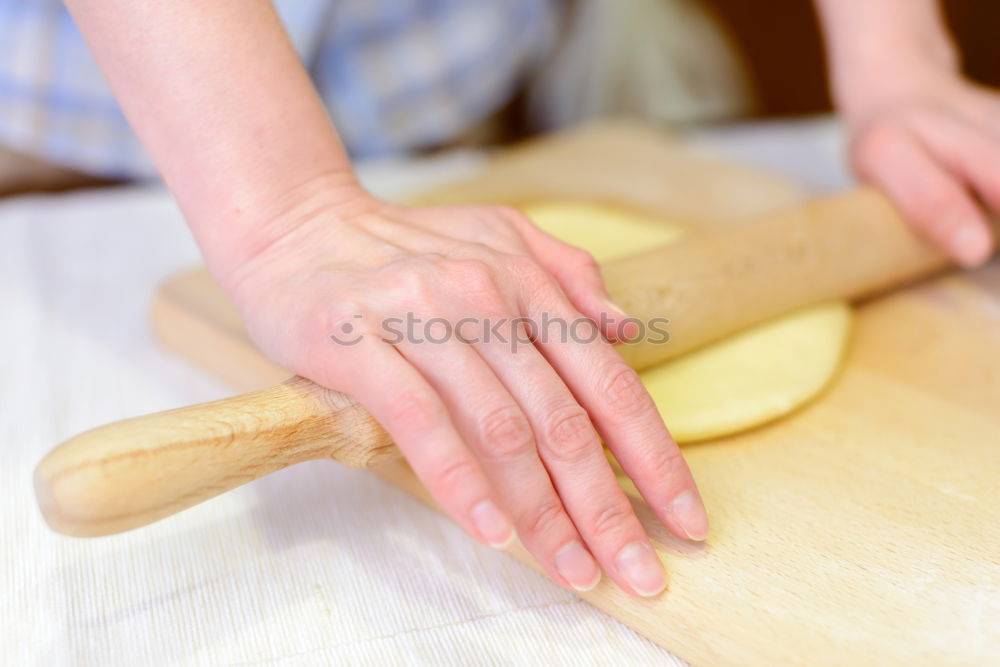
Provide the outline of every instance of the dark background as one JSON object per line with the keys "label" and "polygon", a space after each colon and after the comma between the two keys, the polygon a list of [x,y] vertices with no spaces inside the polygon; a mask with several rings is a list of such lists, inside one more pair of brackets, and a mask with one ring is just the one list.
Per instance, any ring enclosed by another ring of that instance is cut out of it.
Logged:
{"label": "dark background", "polygon": [[[766,116],[811,113],[830,110],[821,35],[812,3],[807,0],[703,0],[717,15],[730,31],[746,57],[756,86],[760,106],[759,114]],[[967,73],[978,81],[1000,87],[1000,3],[996,0],[946,0],[944,4],[949,22],[962,50]]]}

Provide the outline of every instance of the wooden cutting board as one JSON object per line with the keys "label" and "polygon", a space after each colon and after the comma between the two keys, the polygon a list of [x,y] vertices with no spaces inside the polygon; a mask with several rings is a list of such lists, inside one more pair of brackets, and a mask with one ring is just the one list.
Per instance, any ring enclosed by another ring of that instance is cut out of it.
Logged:
{"label": "wooden cutting board", "polygon": [[[656,601],[629,598],[606,580],[583,598],[680,656],[696,664],[845,664],[995,664],[1000,657],[1000,264],[973,273],[950,275],[861,305],[844,372],[821,399],[787,419],[742,435],[684,447],[711,514],[713,531],[706,545],[693,545],[669,536],[637,497],[634,502],[668,569],[669,591]],[[629,206],[697,229],[729,225],[802,200],[801,191],[776,177],[706,157],[699,150],[640,126],[606,125],[528,145],[501,155],[481,178],[422,197],[425,203],[514,203],[567,197]],[[206,273],[199,270],[170,281],[157,295],[154,324],[164,343],[246,391],[277,383],[290,375],[264,358],[247,339],[238,315]],[[426,503],[431,501],[404,464],[396,463],[376,472]],[[531,559],[518,544],[509,551],[531,565]]]}

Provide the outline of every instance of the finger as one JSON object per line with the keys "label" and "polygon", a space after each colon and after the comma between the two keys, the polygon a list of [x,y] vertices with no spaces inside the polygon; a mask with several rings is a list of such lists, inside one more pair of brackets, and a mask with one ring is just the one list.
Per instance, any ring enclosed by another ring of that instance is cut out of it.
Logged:
{"label": "finger", "polygon": [[[914,126],[923,142],[937,158],[952,172],[961,175],[965,182],[973,187],[984,201],[996,212],[1000,212],[1000,163],[1000,141],[988,133],[957,118],[947,115],[925,116],[914,117]],[[992,230],[987,227],[989,234],[989,249],[991,252],[994,241]]]}
{"label": "finger", "polygon": [[[675,442],[669,433],[655,405],[638,376],[612,347],[579,328],[569,341],[551,341],[538,345],[538,349],[564,380],[576,398],[587,411],[605,441],[654,512],[678,536],[694,540],[703,540],[708,534],[708,519],[693,477]],[[549,291],[548,296],[523,305],[533,319],[541,316],[542,311],[553,313],[556,318],[571,320],[580,316],[555,291]]]}
{"label": "finger", "polygon": [[860,141],[855,150],[857,167],[863,176],[885,191],[917,229],[961,264],[967,266],[977,266],[988,257],[990,245],[986,219],[970,194],[957,179],[938,164],[914,136],[902,128],[885,126],[871,131]]}
{"label": "finger", "polygon": [[[603,453],[603,447],[586,411],[578,402],[552,367],[531,343],[526,334],[508,330],[507,335],[518,344],[512,348],[499,340],[478,342],[475,347],[525,411],[537,437],[539,454],[563,503],[589,549],[619,586],[632,594],[651,596],[659,594],[666,585],[663,569],[630,503],[620,487]],[[545,530],[533,519],[526,522],[532,530]],[[596,330],[588,320],[584,320],[595,334]],[[567,545],[563,549],[570,552],[574,545]]]}
{"label": "finger", "polygon": [[622,342],[632,340],[639,334],[640,328],[624,309],[614,302],[607,291],[599,265],[589,252],[565,243],[536,227],[528,218],[520,214],[515,222],[534,259],[551,274],[574,307],[597,324],[603,336],[609,340]]}
{"label": "finger", "polygon": [[[372,334],[352,339],[357,343],[342,347],[330,365],[336,364],[336,377],[312,378],[322,384],[346,391],[354,396],[388,432],[407,459],[416,474],[441,506],[470,534],[491,546],[503,547],[515,537],[513,527],[482,470],[456,429],[441,398],[423,376],[390,345]],[[343,377],[351,378],[346,388],[337,385]]]}
{"label": "finger", "polygon": [[401,353],[423,374],[442,397],[460,431],[475,453],[504,507],[514,518],[520,540],[554,580],[564,586],[583,591],[592,589],[600,579],[600,572],[563,505],[538,454],[534,432],[521,407],[479,355],[471,347],[439,327],[433,341],[428,338],[407,341],[399,346]]}
{"label": "finger", "polygon": [[967,122],[989,134],[996,140],[1000,140],[1000,131],[997,124],[1000,123],[1000,98],[994,88],[977,84],[973,84],[970,91],[971,95],[971,103],[961,104],[956,110]]}

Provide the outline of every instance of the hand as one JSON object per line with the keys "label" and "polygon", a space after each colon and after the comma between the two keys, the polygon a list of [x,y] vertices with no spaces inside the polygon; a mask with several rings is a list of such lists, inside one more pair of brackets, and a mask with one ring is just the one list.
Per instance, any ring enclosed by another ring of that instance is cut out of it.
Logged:
{"label": "hand", "polygon": [[[602,452],[601,435],[659,518],[681,538],[704,539],[708,522],[691,473],[638,377],[597,330],[609,339],[626,338],[634,324],[608,300],[597,266],[588,254],[546,235],[515,209],[492,207],[403,209],[358,193],[347,206],[316,197],[268,226],[282,234],[223,280],[244,315],[255,342],[281,365],[322,385],[355,396],[388,431],[437,502],[474,538],[501,547],[516,535],[557,583],[584,591],[596,585],[602,567],[625,591],[649,597],[666,586],[662,566]],[[544,316],[577,324],[577,341],[528,335]],[[483,323],[494,330],[487,338]]]}
{"label": "hand", "polygon": [[994,240],[988,220],[989,211],[1000,211],[1000,94],[971,84],[948,68],[929,66],[895,69],[869,80],[875,81],[857,91],[842,107],[850,130],[852,162],[860,175],[885,191],[904,215],[924,234],[963,266],[979,266],[992,255]]}

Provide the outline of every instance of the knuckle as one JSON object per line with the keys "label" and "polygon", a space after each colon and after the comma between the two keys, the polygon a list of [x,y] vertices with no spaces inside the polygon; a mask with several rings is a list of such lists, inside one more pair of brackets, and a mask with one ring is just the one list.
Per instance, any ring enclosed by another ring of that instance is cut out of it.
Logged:
{"label": "knuckle", "polygon": [[507,405],[489,412],[482,418],[480,427],[486,449],[489,455],[498,459],[521,457],[534,450],[534,435],[526,417],[516,405]]}
{"label": "knuckle", "polygon": [[573,261],[577,267],[586,270],[599,271],[599,264],[591,253],[581,248],[573,247],[571,249]]}
{"label": "knuckle", "polygon": [[339,310],[332,313],[328,313],[326,317],[322,317],[320,322],[313,322],[323,327],[312,331],[322,331],[328,340],[340,346],[351,348],[366,339],[377,340],[382,339],[371,318],[365,315],[359,310]]}
{"label": "knuckle", "polygon": [[418,390],[414,390],[403,393],[392,400],[389,407],[390,418],[394,423],[419,432],[428,430],[438,423],[442,412],[442,407],[439,401],[429,392]]}
{"label": "knuckle", "polygon": [[380,272],[384,282],[382,287],[388,294],[393,294],[400,303],[411,307],[416,304],[428,304],[433,301],[435,293],[435,282],[427,265],[431,261],[428,257],[423,259],[396,263],[383,268]]}
{"label": "knuckle", "polygon": [[328,313],[329,317],[334,321],[339,321],[344,319],[348,319],[363,312],[364,306],[359,300],[353,297],[344,297],[330,299]]}
{"label": "knuckle", "polygon": [[326,309],[321,309],[317,314],[318,320],[317,324],[327,331],[333,331],[349,323],[353,327],[364,321],[365,309],[364,305],[354,298],[337,298],[330,301]]}
{"label": "knuckle", "polygon": [[855,150],[860,154],[883,154],[892,150],[899,140],[899,133],[892,125],[881,123],[874,123],[859,133],[854,143]]}
{"label": "knuckle", "polygon": [[674,446],[659,447],[643,456],[642,476],[646,479],[657,480],[658,483],[669,479],[676,474],[677,468],[683,461],[683,457],[679,448]]}
{"label": "knuckle", "polygon": [[629,416],[647,411],[651,403],[649,396],[637,373],[623,362],[617,361],[602,377],[600,395],[603,402],[613,413]]}
{"label": "knuckle", "polygon": [[853,164],[856,170],[867,176],[871,176],[878,170],[879,166],[892,159],[899,149],[900,142],[902,138],[899,131],[893,125],[882,123],[875,123],[860,133],[853,142],[851,153]]}
{"label": "knuckle", "polygon": [[507,258],[508,268],[513,274],[518,276],[524,281],[531,284],[547,283],[550,279],[549,273],[537,261],[530,257],[521,255],[512,255]]}
{"label": "knuckle", "polygon": [[486,258],[465,258],[467,259],[454,260],[454,267],[461,277],[468,281],[491,284],[493,279],[493,270],[489,262]]}
{"label": "knuckle", "polygon": [[582,462],[598,448],[595,430],[586,411],[578,405],[568,405],[551,412],[545,427],[545,450],[548,458],[560,463],[577,464]]}
{"label": "knuckle", "polygon": [[470,481],[477,475],[477,468],[471,460],[466,458],[459,458],[443,463],[433,474],[433,483],[437,491],[443,495],[450,495],[460,489],[469,485]]}
{"label": "knuckle", "polygon": [[472,258],[451,260],[448,270],[452,284],[460,289],[461,293],[472,299],[479,299],[485,297],[495,297],[500,292],[492,264],[488,259]]}
{"label": "knuckle", "polygon": [[531,299],[543,299],[547,301],[554,301],[557,291],[551,274],[534,259],[524,256],[512,256],[507,259],[507,268],[511,275],[515,277],[521,287],[523,293]]}
{"label": "knuckle", "polygon": [[556,498],[551,498],[543,501],[521,514],[518,520],[519,532],[536,535],[554,534],[562,522],[564,514],[562,506]]}
{"label": "knuckle", "polygon": [[630,504],[623,498],[603,507],[595,513],[591,520],[590,526],[596,539],[605,539],[620,532],[632,522],[633,512]]}

